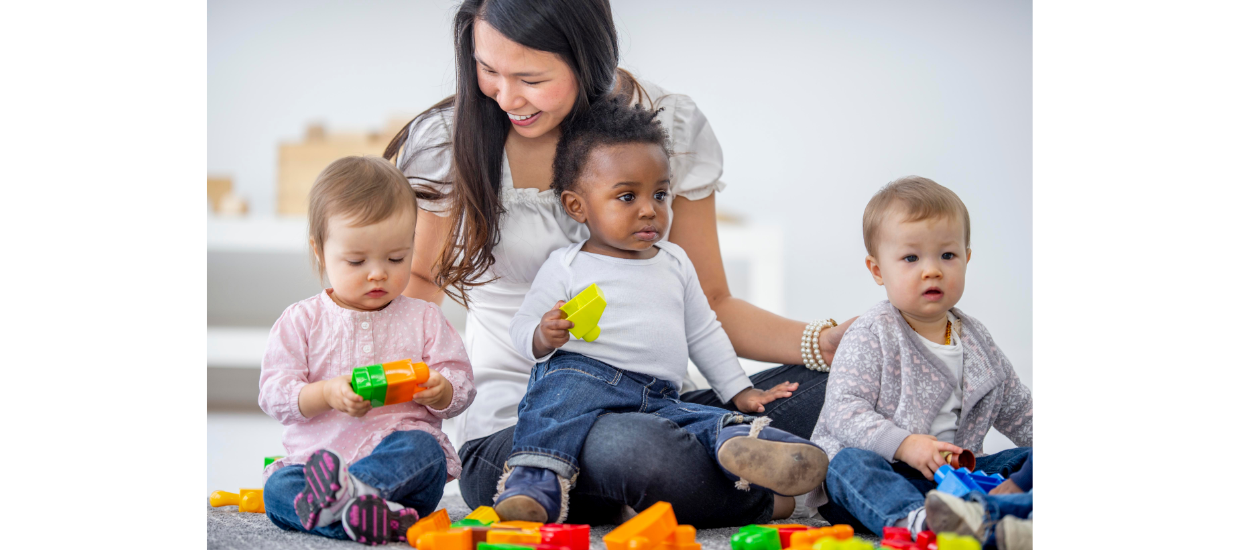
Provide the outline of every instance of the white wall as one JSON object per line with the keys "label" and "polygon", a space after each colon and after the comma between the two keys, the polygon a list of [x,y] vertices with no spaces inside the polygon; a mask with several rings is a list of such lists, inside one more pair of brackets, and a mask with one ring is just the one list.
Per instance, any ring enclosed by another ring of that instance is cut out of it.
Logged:
{"label": "white wall", "polygon": [[[805,320],[827,316],[840,320],[863,312],[885,296],[864,271],[859,217],[869,196],[885,182],[911,173],[930,177],[956,191],[969,207],[973,225],[973,259],[961,308],[985,322],[1026,383],[1032,385],[1032,251],[1031,172],[1032,44],[1030,3],[995,2],[797,2],[617,0],[612,6],[622,45],[621,65],[670,90],[690,94],[709,118],[725,150],[727,190],[718,197],[719,208],[785,228],[789,253],[785,271],[788,315]],[[257,215],[273,215],[277,141],[300,139],[308,120],[323,121],[331,128],[378,129],[393,113],[415,114],[452,91],[451,22],[454,2],[252,2],[212,0],[208,6],[208,167],[211,172],[231,175]]]}

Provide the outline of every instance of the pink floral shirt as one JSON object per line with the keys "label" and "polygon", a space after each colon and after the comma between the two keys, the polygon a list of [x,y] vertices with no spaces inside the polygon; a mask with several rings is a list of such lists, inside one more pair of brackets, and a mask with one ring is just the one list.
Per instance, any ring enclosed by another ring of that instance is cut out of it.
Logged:
{"label": "pink floral shirt", "polygon": [[[449,481],[461,475],[461,460],[441,428],[442,419],[457,416],[471,404],[475,396],[472,371],[462,340],[435,305],[401,295],[382,310],[370,312],[356,311],[337,306],[326,291],[288,307],[272,329],[261,368],[259,404],[263,411],[285,425],[283,441],[287,456],[265,468],[263,481],[278,469],[291,464],[304,464],[312,452],[325,447],[335,451],[347,465],[367,456],[387,436],[396,431],[419,430],[432,434],[439,442],[446,456]],[[305,384],[352,373],[354,367],[378,364],[408,358],[423,362],[444,376],[453,387],[454,397],[444,410],[436,410],[411,402],[378,407],[357,419],[334,409],[310,419],[302,415],[297,401]]]}

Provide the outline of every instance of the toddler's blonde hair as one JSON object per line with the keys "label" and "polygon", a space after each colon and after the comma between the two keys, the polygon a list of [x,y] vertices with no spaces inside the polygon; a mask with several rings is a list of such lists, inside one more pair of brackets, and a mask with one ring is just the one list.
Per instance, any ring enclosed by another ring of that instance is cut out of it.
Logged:
{"label": "toddler's blonde hair", "polygon": [[327,235],[327,223],[330,216],[343,215],[351,219],[353,225],[360,226],[374,224],[411,208],[416,224],[417,200],[415,192],[404,175],[393,165],[382,158],[370,156],[349,156],[334,161],[319,174],[310,191],[308,215],[309,236],[313,241],[312,255],[321,279],[324,274],[324,266],[320,260]]}
{"label": "toddler's blonde hair", "polygon": [[948,217],[961,220],[963,226],[966,249],[970,247],[970,221],[968,211],[962,200],[951,190],[927,178],[916,176],[908,176],[888,183],[873,196],[866,207],[863,216],[863,238],[868,255],[877,257],[877,252],[879,227],[887,215],[897,208],[902,209],[905,216],[904,221],[914,222],[932,218]]}

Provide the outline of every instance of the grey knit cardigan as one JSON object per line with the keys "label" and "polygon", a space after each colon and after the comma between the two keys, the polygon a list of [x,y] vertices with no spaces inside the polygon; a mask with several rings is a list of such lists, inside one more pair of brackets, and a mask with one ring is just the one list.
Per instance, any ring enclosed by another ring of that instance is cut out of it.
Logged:
{"label": "grey knit cardigan", "polygon": [[[823,407],[811,438],[832,457],[845,447],[866,448],[893,462],[896,449],[911,434],[927,434],[936,415],[949,398],[959,380],[926,346],[890,302],[884,300],[856,320],[842,338],[832,364]],[[1019,446],[1033,446],[1033,402],[1030,389],[1021,383],[1012,366],[982,324],[953,307],[952,311],[958,318],[959,341],[964,346],[962,415],[954,444],[981,455],[983,439],[992,425]],[[809,498],[819,505],[827,501],[821,487]]]}

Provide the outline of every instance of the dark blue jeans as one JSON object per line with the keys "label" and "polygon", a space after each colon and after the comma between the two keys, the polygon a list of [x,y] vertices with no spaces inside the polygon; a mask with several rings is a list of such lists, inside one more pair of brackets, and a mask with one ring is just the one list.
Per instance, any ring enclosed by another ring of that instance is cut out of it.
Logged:
{"label": "dark blue jeans", "polygon": [[[348,472],[364,483],[378,490],[380,498],[414,509],[422,517],[434,511],[440,500],[447,480],[446,458],[437,440],[429,433],[418,430],[394,432],[383,439],[370,454],[347,467]],[[290,465],[278,470],[269,477],[264,487],[264,504],[267,516],[281,529],[305,532],[293,506],[294,497],[305,488],[304,465]],[[345,540],[349,538],[340,521],[329,525],[312,529],[310,533],[326,537]]]}
{"label": "dark blue jeans", "polygon": [[987,532],[984,548],[990,549],[997,548],[995,536],[993,527],[1005,516],[1011,515],[1021,519],[1028,519],[1032,517],[1033,509],[1033,498],[1032,491],[1020,493],[996,495],[990,495],[977,491],[973,491],[964,498],[981,504],[984,510],[983,525],[987,527]]}
{"label": "dark blue jeans", "polygon": [[[934,481],[926,479],[920,471],[902,462],[889,463],[877,453],[856,448],[845,448],[833,457],[829,466],[826,481],[830,502],[819,509],[823,517],[832,524],[847,523],[855,526],[859,523],[873,533],[881,533],[882,527],[891,526],[917,508],[924,506],[926,493],[938,486]],[[976,458],[976,470],[988,473],[999,473],[1006,478],[1019,469],[1032,451],[1028,446]]]}
{"label": "dark blue jeans", "polygon": [[751,421],[752,417],[714,407],[680,401],[677,387],[668,382],[648,375],[624,371],[581,354],[558,351],[548,361],[534,365],[526,393],[518,408],[518,422],[513,438],[512,453],[507,462],[510,467],[523,466],[550,469],[562,477],[572,479],[579,471],[578,459],[584,442],[599,416],[611,413],[645,413],[666,419],[691,434],[713,454],[718,433],[724,426]]}
{"label": "dark blue jeans", "polygon": [[[617,524],[625,505],[639,512],[661,500],[673,504],[679,523],[708,528],[768,523],[773,510],[773,495],[767,491],[741,491],[720,471],[712,450],[707,450],[694,435],[667,419],[648,414],[626,413],[599,416],[585,440],[578,458],[581,468],[576,487],[570,492],[569,523],[600,525]],[[772,418],[772,426],[808,439],[811,434],[823,404],[828,375],[796,364],[768,369],[750,377],[755,388],[767,389],[786,381],[800,384],[792,396],[767,404],[761,416]],[[464,467],[460,485],[465,502],[472,508],[492,505],[505,460],[512,452],[515,426],[465,443],[459,451]],[[722,403],[711,389],[684,392],[679,400],[736,411],[732,403]]]}

